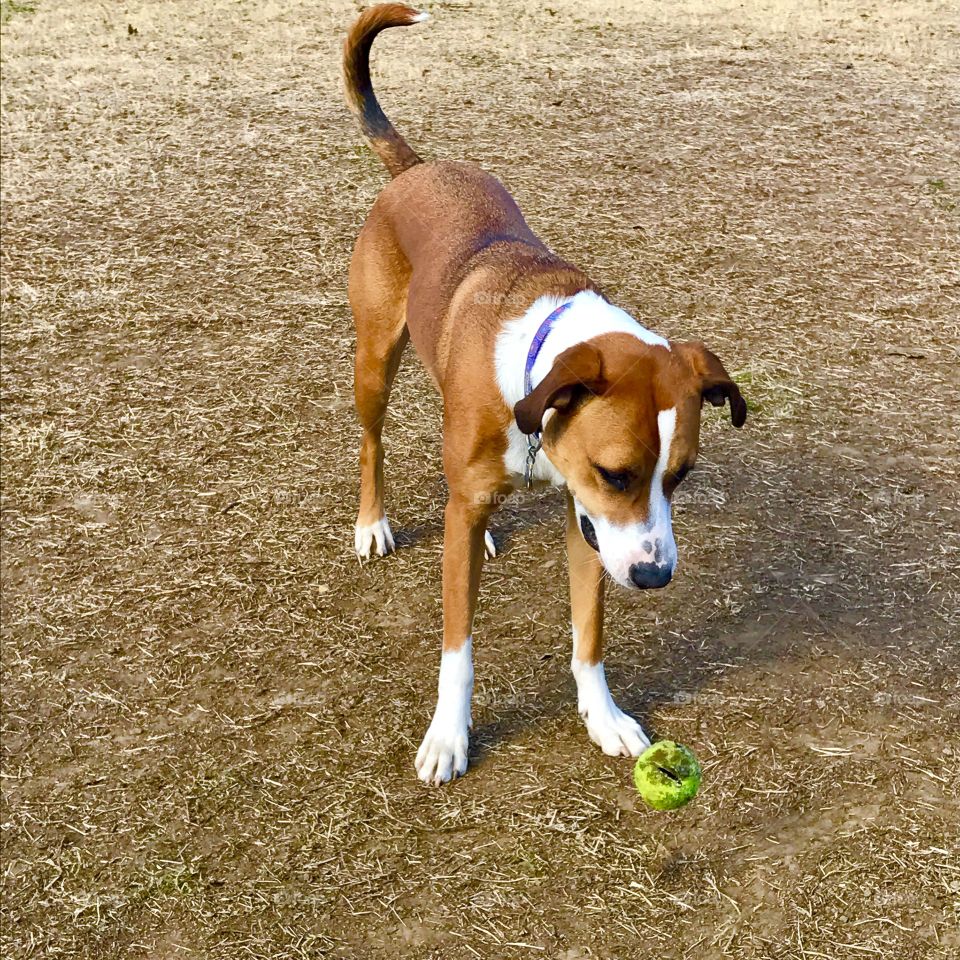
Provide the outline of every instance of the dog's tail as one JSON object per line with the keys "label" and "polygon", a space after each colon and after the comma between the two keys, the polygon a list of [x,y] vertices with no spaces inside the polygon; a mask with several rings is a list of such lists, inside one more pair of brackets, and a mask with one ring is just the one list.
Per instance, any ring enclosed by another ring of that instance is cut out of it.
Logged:
{"label": "dog's tail", "polygon": [[369,68],[369,54],[374,38],[384,29],[397,26],[409,26],[427,19],[428,15],[401,3],[382,3],[364,10],[353,25],[344,43],[343,74],[347,103],[359,122],[362,133],[393,178],[422,161],[397,131],[383,112],[373,92]]}

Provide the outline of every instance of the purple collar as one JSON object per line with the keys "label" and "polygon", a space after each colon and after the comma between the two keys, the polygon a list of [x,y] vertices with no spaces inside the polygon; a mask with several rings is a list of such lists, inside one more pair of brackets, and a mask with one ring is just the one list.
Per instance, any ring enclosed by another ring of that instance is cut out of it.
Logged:
{"label": "purple collar", "polygon": [[572,305],[572,301],[568,300],[552,311],[541,324],[535,334],[529,348],[524,371],[524,397],[528,396],[532,390],[532,371],[544,343],[556,322]]}

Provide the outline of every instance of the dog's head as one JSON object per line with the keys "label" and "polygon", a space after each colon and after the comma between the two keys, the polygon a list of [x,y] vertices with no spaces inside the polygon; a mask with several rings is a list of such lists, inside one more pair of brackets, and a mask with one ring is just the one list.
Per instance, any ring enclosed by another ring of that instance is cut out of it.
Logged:
{"label": "dog's head", "polygon": [[651,588],[666,586],[672,576],[678,555],[671,524],[671,496],[697,458],[702,402],[720,406],[729,400],[732,424],[740,428],[746,420],[746,404],[738,388],[715,355],[699,342],[673,343],[668,347],[646,343],[626,333],[609,333],[573,346],[558,356],[543,381],[513,409],[519,429],[528,435],[543,427],[543,448],[550,460],[563,475],[572,494],[584,539],[598,552],[608,573],[626,587]]}

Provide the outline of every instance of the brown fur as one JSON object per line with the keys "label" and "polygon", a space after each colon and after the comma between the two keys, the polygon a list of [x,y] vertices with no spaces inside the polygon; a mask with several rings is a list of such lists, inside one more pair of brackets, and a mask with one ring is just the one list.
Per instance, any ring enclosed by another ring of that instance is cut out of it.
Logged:
{"label": "brown fur", "polygon": [[[392,127],[393,135],[372,144],[396,178],[379,195],[358,238],[350,270],[349,293],[357,330],[355,402],[362,426],[360,525],[369,525],[384,516],[382,427],[393,378],[408,337],[444,399],[444,467],[449,486],[443,557],[444,650],[458,650],[470,633],[483,559],[483,534],[497,497],[513,488],[503,463],[507,429],[514,415],[500,395],[494,368],[495,341],[505,322],[522,314],[539,296],[567,297],[595,287],[586,275],[554,254],[531,232],[512,197],[496,179],[469,164],[456,162],[420,163]],[[569,489],[590,511],[620,521],[643,519],[651,474],[658,455],[657,411],[676,405],[678,416],[671,468],[692,463],[697,451],[701,401],[729,395],[737,422],[742,398],[714,356],[696,344],[669,351],[624,334],[608,334],[567,352],[532,396],[517,406],[516,421],[528,433],[537,427],[547,407],[557,409],[544,431],[544,450],[567,479]],[[571,504],[567,535],[574,620],[586,660],[596,663],[601,657],[602,565],[580,535]],[[347,37],[345,73],[348,101],[362,117],[373,95],[356,86],[370,77],[365,58],[374,34],[386,26],[408,24],[416,11],[386,4],[363,13]],[[626,494],[613,491],[599,479],[594,464],[631,470],[637,479]]]}
{"label": "brown fur", "polygon": [[577,640],[575,655],[581,662],[594,665],[600,662],[603,656],[604,569],[598,553],[586,543],[581,533],[572,498],[568,497],[566,515],[566,536],[571,612],[571,621]]}
{"label": "brown fur", "polygon": [[344,84],[348,105],[356,117],[367,140],[393,177],[419,163],[420,159],[395,129],[383,113],[373,92],[369,69],[369,52],[376,35],[384,29],[396,26],[409,26],[416,22],[418,11],[406,5],[398,3],[385,3],[366,9],[358,17],[345,40],[342,65]]}

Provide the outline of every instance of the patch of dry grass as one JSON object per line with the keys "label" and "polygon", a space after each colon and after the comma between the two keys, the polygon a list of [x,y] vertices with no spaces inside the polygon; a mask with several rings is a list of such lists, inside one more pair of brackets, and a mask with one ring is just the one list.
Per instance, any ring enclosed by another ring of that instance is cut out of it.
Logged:
{"label": "patch of dry grass", "polygon": [[511,957],[948,958],[958,949],[958,755],[958,302],[956,26],[948,3],[644,3],[627,17],[605,2],[435,4],[433,24],[378,40],[376,78],[387,111],[424,156],[473,158],[505,179],[539,232],[637,315],[670,336],[703,337],[741,378],[754,415],[740,434],[715,412],[705,422],[703,460],[677,499],[682,570],[667,592],[639,599],[611,592],[609,677],[622,702],[655,731],[690,743],[704,762],[707,785],[697,802],[671,818],[637,807],[626,764],[598,755],[580,727],[569,681],[561,507],[549,494],[508,503],[494,530],[507,550],[486,568],[478,624],[474,759],[468,777],[441,792],[420,789],[411,762],[431,710],[439,643],[440,421],[438,402],[412,356],[404,363],[387,430],[389,508],[405,550],[362,568],[351,554],[357,434],[351,406],[352,331],[344,291],[350,245],[383,179],[339,103],[336,51],[354,6],[331,2],[43,3],[3,25],[3,948],[15,957]]}

